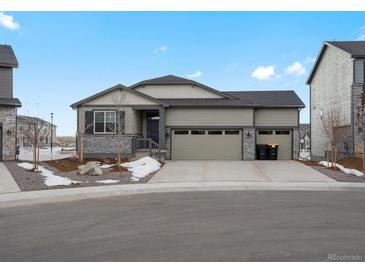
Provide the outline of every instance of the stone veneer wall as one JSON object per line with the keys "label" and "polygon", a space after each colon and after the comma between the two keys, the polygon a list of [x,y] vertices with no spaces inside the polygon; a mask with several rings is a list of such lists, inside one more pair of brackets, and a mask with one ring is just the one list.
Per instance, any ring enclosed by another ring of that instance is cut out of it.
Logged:
{"label": "stone veneer wall", "polygon": [[165,130],[166,136],[165,140],[166,144],[166,159],[172,160],[171,159],[171,128],[166,128]]}
{"label": "stone veneer wall", "polygon": [[292,132],[293,136],[293,159],[298,159],[299,154],[300,150],[300,129],[298,128],[294,128]]}
{"label": "stone veneer wall", "polygon": [[361,129],[360,124],[361,124],[359,119],[360,117],[358,116],[359,110],[360,105],[361,107],[361,98],[363,91],[363,85],[361,84],[354,84],[352,87],[353,105],[354,119],[353,124],[354,122],[353,128],[354,126],[353,132],[354,136],[353,137],[353,152],[356,153],[362,153],[362,130],[365,130],[365,129]]}
{"label": "stone veneer wall", "polygon": [[[2,155],[3,160],[15,160],[16,142],[16,116],[17,112],[16,108],[6,107],[0,107],[0,124],[2,124],[2,129],[3,127],[2,134],[3,132],[2,139],[2,149],[3,157]],[[10,131],[11,135],[8,135],[8,131]]]}
{"label": "stone veneer wall", "polygon": [[[100,134],[96,135],[90,135],[92,134],[83,136],[84,142],[84,154],[86,158],[97,157],[117,157],[119,141],[119,136],[117,135]],[[132,140],[134,136],[129,135],[125,135],[121,137],[122,139],[122,151],[123,157],[128,157],[133,156],[133,149]],[[78,145],[80,139],[78,136]],[[80,150],[80,145],[78,146],[78,150]]]}
{"label": "stone veneer wall", "polygon": [[[243,160],[255,160],[255,155],[256,147],[255,142],[256,144],[256,138],[255,133],[256,135],[256,130],[253,128],[248,128],[243,130]],[[249,137],[247,136],[248,134],[252,136]]]}

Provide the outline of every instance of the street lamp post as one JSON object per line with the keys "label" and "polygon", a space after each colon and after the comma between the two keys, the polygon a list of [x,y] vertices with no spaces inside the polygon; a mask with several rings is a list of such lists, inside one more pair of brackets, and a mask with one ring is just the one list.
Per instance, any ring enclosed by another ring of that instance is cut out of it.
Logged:
{"label": "street lamp post", "polygon": [[53,117],[54,113],[50,113],[51,119],[51,142],[50,140],[51,144],[50,144],[51,146],[51,154],[52,156],[53,148]]}

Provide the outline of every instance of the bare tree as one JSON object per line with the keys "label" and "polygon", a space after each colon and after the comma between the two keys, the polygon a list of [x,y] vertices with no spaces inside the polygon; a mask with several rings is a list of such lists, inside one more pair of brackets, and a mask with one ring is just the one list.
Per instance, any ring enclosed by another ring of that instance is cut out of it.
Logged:
{"label": "bare tree", "polygon": [[84,139],[86,131],[93,126],[93,123],[91,121],[89,124],[89,122],[85,120],[85,126],[84,130],[80,130],[79,128],[77,134],[79,138],[78,137],[80,149],[79,156],[79,162],[83,164],[84,158]]}
{"label": "bare tree", "polygon": [[42,143],[46,138],[49,134],[48,129],[49,128],[45,126],[45,123],[37,120],[33,120],[26,129],[24,133],[27,140],[32,146],[33,152],[33,171],[38,170],[39,160],[39,153],[40,147]]}
{"label": "bare tree", "polygon": [[365,120],[365,83],[362,87],[362,92],[360,95],[359,105],[357,107],[357,120],[356,122],[358,129],[357,135],[358,133],[362,142],[362,161],[363,171],[365,171]]}
{"label": "bare tree", "polygon": [[[337,157],[338,147],[340,141],[343,134],[343,129],[341,126],[341,110],[339,104],[334,104],[330,103],[328,107],[322,112],[321,118],[324,131],[325,134],[328,139],[328,144],[330,148],[331,154],[331,167],[336,168]],[[327,162],[329,160],[327,155]]]}
{"label": "bare tree", "polygon": [[[126,101],[126,91],[122,89],[120,89],[120,91],[115,94],[113,98],[113,101],[115,105],[117,110],[115,119],[116,123],[116,129],[115,129],[117,136],[118,140],[117,145],[116,151],[117,149],[117,169],[120,170],[121,168],[122,159],[123,147],[123,136],[125,133],[125,118],[124,120]],[[108,126],[113,126],[111,122]]]}

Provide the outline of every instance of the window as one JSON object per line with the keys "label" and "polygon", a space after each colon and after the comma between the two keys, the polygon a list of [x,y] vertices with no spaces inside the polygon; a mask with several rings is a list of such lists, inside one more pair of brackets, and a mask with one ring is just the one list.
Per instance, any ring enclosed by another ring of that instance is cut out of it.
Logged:
{"label": "window", "polygon": [[205,135],[205,131],[203,130],[192,130],[191,133],[191,135]]}
{"label": "window", "polygon": [[273,131],[269,130],[262,130],[257,133],[260,135],[272,135],[273,133]]}
{"label": "window", "polygon": [[94,114],[94,133],[115,133],[116,131],[116,112],[114,111],[95,111]]}
{"label": "window", "polygon": [[225,135],[239,135],[239,131],[237,130],[226,130],[225,133]]}
{"label": "window", "polygon": [[188,130],[175,130],[174,133],[176,135],[188,135],[189,131],[188,133]]}
{"label": "window", "polygon": [[281,131],[276,131],[275,134],[278,135],[290,135],[290,131],[288,130],[283,130]]}
{"label": "window", "polygon": [[209,130],[208,133],[208,135],[222,135],[222,131],[214,130]]}

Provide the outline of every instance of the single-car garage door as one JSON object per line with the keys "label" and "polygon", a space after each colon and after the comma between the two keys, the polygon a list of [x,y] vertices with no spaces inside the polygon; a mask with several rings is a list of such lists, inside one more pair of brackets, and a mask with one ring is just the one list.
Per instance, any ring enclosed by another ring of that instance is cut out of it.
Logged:
{"label": "single-car garage door", "polygon": [[292,159],[292,131],[290,130],[258,130],[257,133],[257,144],[277,144],[279,145],[278,156],[278,160],[288,160]]}
{"label": "single-car garage door", "polygon": [[171,158],[174,160],[242,160],[242,130],[236,130],[212,129],[208,130],[204,129],[178,129],[172,130],[171,143]]}

